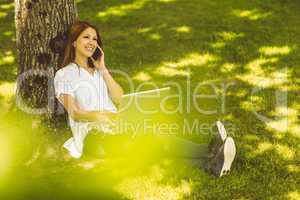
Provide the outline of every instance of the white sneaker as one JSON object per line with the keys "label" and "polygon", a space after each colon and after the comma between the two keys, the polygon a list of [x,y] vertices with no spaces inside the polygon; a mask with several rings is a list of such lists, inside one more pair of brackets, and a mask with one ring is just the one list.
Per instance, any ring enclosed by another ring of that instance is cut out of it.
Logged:
{"label": "white sneaker", "polygon": [[211,171],[215,176],[220,177],[229,173],[230,169],[236,154],[236,147],[233,138],[229,137],[227,137],[224,144],[221,146],[217,154],[213,159],[212,165],[210,167]]}
{"label": "white sneaker", "polygon": [[227,133],[225,128],[222,122],[218,121],[217,120],[216,125],[218,129],[218,132],[223,142],[224,142],[227,137]]}

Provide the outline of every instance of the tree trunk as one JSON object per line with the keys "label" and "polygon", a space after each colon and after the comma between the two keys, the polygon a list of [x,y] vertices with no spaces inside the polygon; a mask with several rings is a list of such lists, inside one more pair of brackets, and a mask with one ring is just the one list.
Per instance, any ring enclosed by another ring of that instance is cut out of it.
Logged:
{"label": "tree trunk", "polygon": [[55,112],[57,112],[57,107],[54,95],[53,80],[54,74],[58,67],[58,63],[62,55],[64,43],[66,39],[66,32],[69,27],[78,17],[75,2],[75,0],[15,0],[15,16],[17,51],[18,49],[18,76],[17,83],[16,100],[18,108],[26,112],[33,114],[45,114],[49,116]]}

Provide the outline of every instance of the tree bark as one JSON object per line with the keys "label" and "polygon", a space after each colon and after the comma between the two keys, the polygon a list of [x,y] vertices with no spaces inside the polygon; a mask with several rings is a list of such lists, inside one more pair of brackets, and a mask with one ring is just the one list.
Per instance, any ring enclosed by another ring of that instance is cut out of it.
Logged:
{"label": "tree bark", "polygon": [[66,37],[66,33],[69,27],[77,18],[77,11],[75,3],[75,0],[15,0],[15,14],[16,36],[16,42],[18,53],[18,72],[16,96],[17,104],[18,108],[26,112],[33,114],[45,114],[49,116],[55,112],[57,112],[57,107],[54,95],[53,80],[54,74],[58,68],[58,63],[62,56],[63,48]]}

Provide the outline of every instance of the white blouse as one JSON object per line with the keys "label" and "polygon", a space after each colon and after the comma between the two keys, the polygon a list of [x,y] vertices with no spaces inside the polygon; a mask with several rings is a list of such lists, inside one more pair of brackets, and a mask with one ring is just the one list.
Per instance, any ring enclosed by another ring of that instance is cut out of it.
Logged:
{"label": "white blouse", "polygon": [[[72,96],[77,102],[81,108],[87,111],[104,111],[117,112],[117,109],[110,97],[108,91],[106,84],[100,71],[96,69],[93,75],[91,74],[83,68],[74,63],[71,63],[56,72],[54,79],[55,93],[56,97],[59,98],[60,94],[68,94]],[[84,140],[89,131],[94,127],[99,128],[99,125],[94,122],[81,122],[75,121],[69,116],[69,124],[72,131],[73,136],[65,142],[63,146],[67,149],[72,157],[79,158],[81,157],[83,149]],[[105,133],[105,125],[100,126],[101,130]]]}

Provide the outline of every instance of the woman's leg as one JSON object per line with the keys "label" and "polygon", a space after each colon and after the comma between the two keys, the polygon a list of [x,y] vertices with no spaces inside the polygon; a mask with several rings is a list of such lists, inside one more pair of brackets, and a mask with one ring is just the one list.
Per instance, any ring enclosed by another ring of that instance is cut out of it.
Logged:
{"label": "woman's leg", "polygon": [[155,135],[151,134],[147,135],[139,135],[132,137],[129,135],[104,135],[100,133],[94,133],[88,135],[85,142],[85,153],[96,156],[103,156],[105,151],[105,156],[132,156],[136,155],[141,156],[152,156],[181,158],[202,159],[206,159],[208,155],[208,144],[199,144],[186,139],[181,138],[177,136],[171,135]]}
{"label": "woman's leg", "polygon": [[208,152],[208,145],[206,144],[201,144],[193,142],[187,139],[182,138],[178,136],[172,135],[155,135],[151,137],[153,137],[153,141],[159,149],[165,156],[172,157],[184,158],[199,159],[207,158]]}

